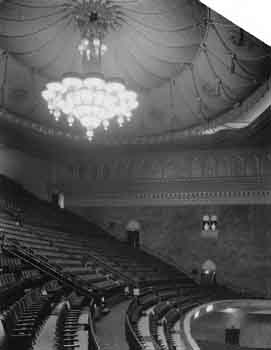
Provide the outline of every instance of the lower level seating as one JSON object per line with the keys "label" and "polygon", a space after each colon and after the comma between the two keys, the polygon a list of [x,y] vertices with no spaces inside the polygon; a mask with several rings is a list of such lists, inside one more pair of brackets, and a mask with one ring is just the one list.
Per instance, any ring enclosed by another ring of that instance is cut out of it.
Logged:
{"label": "lower level seating", "polygon": [[216,287],[208,288],[195,285],[187,288],[181,284],[171,288],[169,287],[157,289],[154,288],[145,290],[140,296],[134,298],[127,311],[125,328],[127,341],[131,350],[185,350],[182,334],[179,323],[185,313],[192,308],[209,301],[227,298],[232,298],[233,294],[222,288]]}
{"label": "lower level seating", "polygon": [[44,286],[42,290],[41,288],[32,289],[10,307],[5,314],[2,322],[6,337],[5,341],[7,349],[28,349],[35,341],[35,336],[37,335],[39,330],[50,311],[52,306],[52,302],[59,298],[63,290],[60,288],[52,293],[44,293],[46,286]]}
{"label": "lower level seating", "polygon": [[[58,318],[56,329],[56,350],[74,349],[79,348],[83,349],[79,341],[79,322],[80,318],[84,305],[84,298],[78,296],[73,292],[67,299],[67,301],[61,311]],[[88,321],[88,313],[87,315],[87,323]],[[85,347],[85,350],[89,349]]]}
{"label": "lower level seating", "polygon": [[[26,349],[32,348],[46,319],[51,316],[56,316],[53,324],[56,328],[56,340],[53,347],[57,349],[100,350],[94,334],[93,319],[93,310],[89,310],[90,306],[101,305],[101,298],[112,299],[123,292],[125,287],[131,290],[140,291],[140,295],[136,295],[127,312],[125,328],[127,340],[131,350],[185,350],[180,324],[183,314],[194,306],[206,301],[235,296],[226,289],[220,288],[201,288],[182,272],[139,249],[133,249],[126,244],[115,239],[102,230],[73,214],[55,208],[24,191],[22,187],[0,176],[0,209],[0,230],[2,237],[2,254],[0,254],[0,309],[4,334],[5,350]],[[84,326],[89,330],[89,341],[84,342]],[[52,315],[52,310],[58,304],[62,305],[57,315]],[[62,287],[56,282],[51,282],[52,276],[62,282]],[[77,294],[71,293],[72,288]]]}

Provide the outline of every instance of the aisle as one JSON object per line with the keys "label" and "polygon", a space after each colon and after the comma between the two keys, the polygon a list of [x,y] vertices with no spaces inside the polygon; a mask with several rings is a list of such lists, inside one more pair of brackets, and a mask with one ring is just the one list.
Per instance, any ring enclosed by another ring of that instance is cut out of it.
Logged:
{"label": "aisle", "polygon": [[43,350],[54,349],[55,343],[55,332],[57,320],[57,315],[50,315],[46,322],[42,328],[40,333],[34,346],[33,345],[33,350]]}
{"label": "aisle", "polygon": [[129,304],[131,300],[120,303],[116,306],[114,306],[109,314],[96,324],[96,331],[97,337],[102,350],[128,350],[128,345],[125,339],[125,326],[124,328],[125,320],[125,314]]}

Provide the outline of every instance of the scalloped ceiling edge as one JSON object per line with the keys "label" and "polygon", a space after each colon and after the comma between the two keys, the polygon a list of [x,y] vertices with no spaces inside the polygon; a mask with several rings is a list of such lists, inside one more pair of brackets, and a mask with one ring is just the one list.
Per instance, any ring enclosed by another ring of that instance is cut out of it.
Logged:
{"label": "scalloped ceiling edge", "polygon": [[[146,144],[158,144],[167,143],[171,141],[175,142],[189,137],[209,135],[217,133],[218,131],[230,129],[241,129],[246,127],[253,123],[271,104],[271,77],[239,105],[218,117],[217,119],[209,123],[208,126],[196,126],[185,130],[152,136],[135,137],[129,140],[125,139],[120,140],[108,138],[106,145]],[[37,123],[26,120],[23,120],[15,114],[10,112],[4,108],[0,106],[0,118],[4,119],[13,124],[19,125],[25,128],[31,129],[36,132],[44,135],[48,135],[56,137],[60,136],[75,140],[75,141],[86,140],[82,137],[72,135],[68,133],[41,125]],[[98,145],[101,143],[93,141],[93,145]]]}

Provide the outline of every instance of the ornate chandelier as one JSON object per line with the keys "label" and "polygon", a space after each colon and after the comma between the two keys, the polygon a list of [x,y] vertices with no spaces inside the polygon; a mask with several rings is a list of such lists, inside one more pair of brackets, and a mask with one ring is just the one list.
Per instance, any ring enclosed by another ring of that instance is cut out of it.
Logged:
{"label": "ornate chandelier", "polygon": [[[126,121],[130,120],[133,110],[137,108],[138,104],[136,93],[127,89],[123,81],[119,79],[107,79],[99,72],[82,74],[73,73],[64,75],[60,81],[50,82],[46,84],[46,88],[42,91],[42,96],[48,104],[49,112],[55,117],[56,121],[63,115],[67,118],[69,125],[72,126],[76,118],[86,130],[86,134],[89,140],[93,140],[94,130],[101,125],[106,131],[109,126],[111,120],[116,118],[120,127]],[[82,56],[82,61],[87,60],[91,60],[101,65],[101,59],[102,55],[106,50],[103,40],[107,32],[111,29],[117,29],[121,24],[123,20],[122,12],[120,7],[112,4],[111,0],[78,0],[74,6],[74,16],[77,22],[81,36],[81,41],[78,47],[79,52]]]}
{"label": "ornate chandelier", "polygon": [[66,115],[69,125],[72,126],[75,118],[79,120],[82,125],[86,128],[88,139],[92,139],[94,131],[99,125],[103,126],[105,130],[108,128],[110,120],[116,117],[120,127],[125,120],[130,120],[133,111],[138,105],[136,93],[127,90],[125,86],[121,81],[113,80],[107,80],[101,75],[92,75],[80,76],[73,74],[62,77],[61,82],[51,82],[46,85],[46,89],[42,93],[43,98],[47,101],[49,110],[54,116],[57,121],[62,114]]}

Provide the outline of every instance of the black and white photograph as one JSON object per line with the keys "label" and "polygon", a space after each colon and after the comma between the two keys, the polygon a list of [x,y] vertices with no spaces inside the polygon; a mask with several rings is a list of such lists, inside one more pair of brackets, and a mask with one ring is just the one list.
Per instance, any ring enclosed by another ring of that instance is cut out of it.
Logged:
{"label": "black and white photograph", "polygon": [[271,0],[0,0],[0,350],[271,350],[271,47]]}

